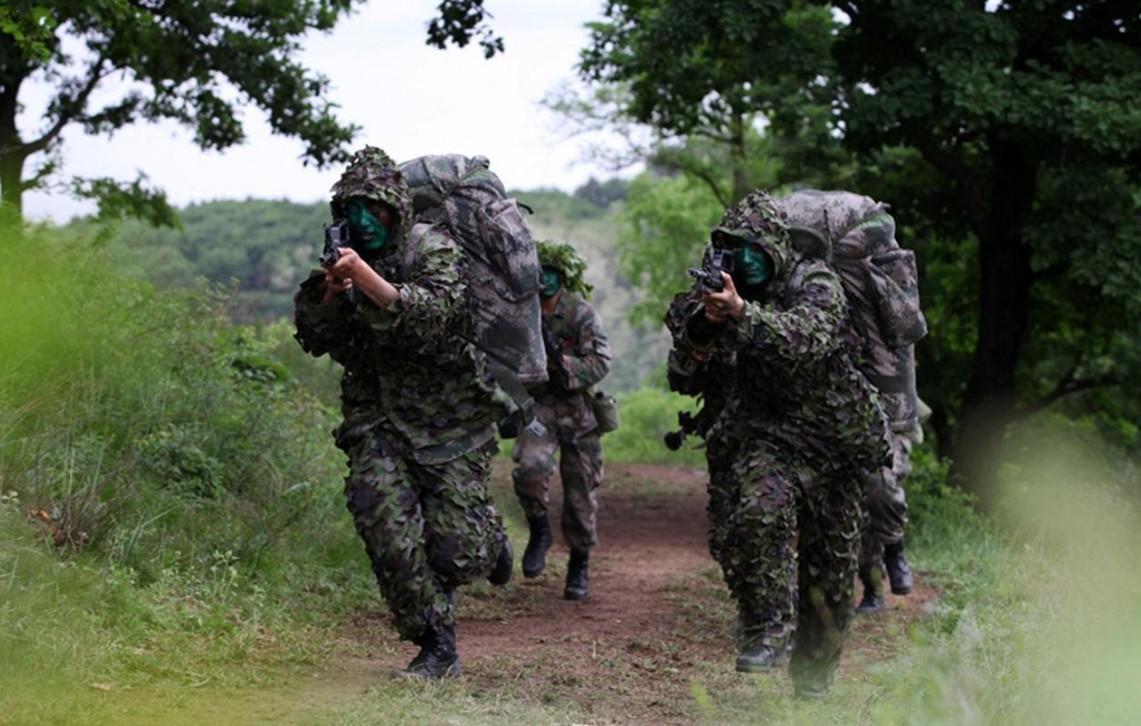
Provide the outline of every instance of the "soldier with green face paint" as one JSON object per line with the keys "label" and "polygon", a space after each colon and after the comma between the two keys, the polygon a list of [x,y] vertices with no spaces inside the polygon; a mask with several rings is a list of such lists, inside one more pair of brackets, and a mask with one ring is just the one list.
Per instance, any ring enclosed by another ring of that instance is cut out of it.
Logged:
{"label": "soldier with green face paint", "polygon": [[859,473],[889,460],[888,428],[874,390],[857,367],[843,288],[826,261],[794,252],[782,213],[768,195],[758,190],[728,210],[711,236],[713,247],[737,251],[732,274],[723,275],[724,290],[690,295],[683,323],[674,322],[671,376],[709,360],[730,361],[732,379],[722,414],[705,437],[711,446],[709,543],[739,608],[737,670],[752,672],[778,667],[788,661],[798,696],[819,698],[830,688],[851,617],[860,537],[862,492]]}
{"label": "soldier with green face paint", "polygon": [[597,541],[595,526],[599,488],[603,474],[599,426],[589,401],[590,389],[609,372],[611,352],[598,315],[586,301],[592,288],[581,279],[586,264],[570,245],[541,241],[537,243],[539,261],[542,266],[540,293],[550,381],[532,392],[535,402],[535,414],[546,430],[542,435],[525,429],[518,434],[512,457],[516,464],[512,474],[516,492],[527,517],[531,534],[523,559],[524,576],[537,577],[545,567],[545,558],[552,539],[547,509],[549,480],[556,467],[555,453],[559,453],[558,467],[563,489],[562,534],[571,551],[564,594],[567,599],[580,600],[588,597],[588,554]]}
{"label": "soldier with green face paint", "polygon": [[497,585],[509,581],[513,555],[500,517],[487,490],[491,459],[496,449],[493,423],[504,415],[503,396],[486,371],[486,361],[473,345],[462,252],[455,241],[442,226],[412,223],[412,207],[406,185],[391,159],[375,146],[358,151],[333,189],[332,214],[350,224],[351,249],[342,249],[337,261],[306,279],[295,299],[296,336],[304,349],[316,357],[327,353],[345,368],[341,381],[343,424],[334,432],[337,446],[349,456],[349,474],[345,481],[347,504],[400,637],[420,645],[420,652],[399,675],[418,679],[455,675],[460,671],[455,646],[455,593],[458,586],[486,577]]}

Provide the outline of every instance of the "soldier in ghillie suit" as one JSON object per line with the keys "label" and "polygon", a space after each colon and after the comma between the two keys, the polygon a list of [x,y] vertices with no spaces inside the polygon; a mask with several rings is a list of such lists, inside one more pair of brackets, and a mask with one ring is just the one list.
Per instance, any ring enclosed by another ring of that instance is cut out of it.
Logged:
{"label": "soldier in ghillie suit", "polygon": [[549,382],[531,391],[535,404],[535,414],[547,431],[541,436],[527,430],[520,431],[512,456],[516,464],[512,473],[515,489],[530,526],[530,538],[522,560],[524,576],[534,577],[542,573],[552,538],[547,509],[549,480],[556,467],[555,453],[559,453],[558,465],[563,489],[561,527],[564,540],[571,550],[563,597],[573,601],[587,598],[589,550],[597,543],[595,522],[603,470],[599,426],[589,399],[591,388],[609,373],[611,353],[599,316],[586,301],[592,288],[582,278],[586,264],[570,245],[541,241],[536,244],[542,271],[541,297],[543,336],[547,350]]}
{"label": "soldier in ghillie suit", "polygon": [[777,201],[789,222],[794,245],[803,249],[819,246],[830,252],[830,265],[839,277],[846,293],[851,323],[861,342],[858,364],[876,390],[890,427],[893,455],[890,465],[863,473],[867,512],[859,568],[864,593],[856,612],[874,612],[885,607],[883,572],[885,566],[893,594],[904,595],[912,591],[912,572],[902,549],[908,508],[902,483],[909,472],[911,446],[922,441],[923,406],[916,391],[915,343],[928,332],[919,302],[918,279],[914,253],[899,246],[895,235],[896,225],[885,204],[852,192],[801,189]]}
{"label": "soldier in ghillie suit", "polygon": [[704,448],[709,476],[707,511],[709,526],[707,541],[712,555],[718,562],[722,561],[722,539],[719,528],[712,526],[727,519],[729,502],[724,495],[734,487],[728,479],[730,475],[729,443],[724,436],[725,428],[715,425],[732,396],[732,388],[736,375],[734,368],[736,356],[735,352],[719,352],[699,351],[683,343],[688,317],[703,305],[703,296],[699,288],[675,295],[665,319],[666,326],[676,341],[667,361],[667,380],[670,390],[700,399],[701,408],[691,419],[692,430],[678,432],[682,434],[691,433],[704,438]]}
{"label": "soldier in ghillie suit", "polygon": [[[865,474],[864,482],[867,513],[861,548],[859,575],[864,590],[856,612],[865,613],[878,612],[886,606],[882,573],[885,568],[892,593],[896,595],[908,595],[913,589],[913,574],[904,552],[904,537],[908,511],[903,483],[911,470],[911,451],[914,446],[923,442],[923,431],[919,418],[900,416],[907,407],[899,402],[907,396],[906,392],[877,389],[885,412],[891,426],[892,460],[889,465]],[[926,406],[915,397],[918,407],[911,407],[913,411],[920,411]],[[913,349],[906,354],[913,356]]]}
{"label": "soldier in ghillie suit", "polygon": [[502,522],[487,490],[491,458],[495,452],[494,423],[505,412],[479,353],[467,341],[471,339],[463,256],[455,241],[439,226],[413,223],[407,188],[391,159],[375,146],[358,151],[332,190],[333,219],[348,219],[353,249],[341,249],[338,260],[309,276],[295,298],[296,337],[308,354],[328,354],[342,365],[342,425],[334,432],[337,446],[348,455],[347,504],[401,638],[420,645],[420,652],[398,676],[432,678],[459,674],[459,662],[455,647],[455,589],[484,576],[497,585],[509,581],[513,556]]}
{"label": "soldier in ghillie suit", "polygon": [[722,291],[706,289],[675,336],[675,355],[735,354],[734,379],[726,406],[709,435],[721,447],[716,456],[726,462],[726,472],[710,481],[710,541],[739,609],[737,670],[751,673],[783,665],[791,657],[790,671],[799,696],[823,696],[831,685],[851,617],[862,519],[860,472],[881,467],[890,457],[886,423],[875,393],[853,359],[858,341],[852,336],[841,282],[824,260],[794,253],[783,215],[768,195],[758,190],[727,211],[712,235],[713,248],[734,250],[736,261],[734,275],[724,274]]}

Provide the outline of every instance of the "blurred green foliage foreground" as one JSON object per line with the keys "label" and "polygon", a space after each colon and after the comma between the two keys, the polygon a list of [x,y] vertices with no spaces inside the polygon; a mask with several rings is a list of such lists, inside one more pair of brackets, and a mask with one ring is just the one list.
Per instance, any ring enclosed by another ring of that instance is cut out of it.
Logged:
{"label": "blurred green foliage foreground", "polygon": [[[373,585],[340,498],[341,457],[331,445],[333,369],[298,356],[286,324],[257,328],[228,323],[226,296],[216,290],[176,291],[117,276],[98,250],[46,231],[0,249],[5,279],[0,304],[0,723],[115,722],[99,714],[117,699],[164,692],[176,701],[190,692],[292,682],[324,666],[337,673],[338,637],[350,613],[377,603]],[[913,552],[923,583],[941,591],[937,604],[905,638],[911,641],[898,658],[846,676],[826,704],[797,704],[762,682],[744,696],[693,688],[693,719],[784,722],[1111,723],[1137,721],[1141,706],[1141,584],[1135,560],[1141,540],[1134,500],[1138,474],[1078,424],[1046,422],[1013,436],[1004,475],[1004,520],[983,519],[961,493],[944,485],[945,467],[925,448],[918,450],[911,491]],[[574,704],[546,705],[523,692],[472,693],[463,681],[407,699],[383,684],[310,721],[498,720],[523,713],[540,722],[569,722],[579,715]],[[654,460],[700,467],[701,451],[666,452],[658,442],[672,424],[679,402],[658,389],[645,389],[624,395],[624,431],[606,439],[610,460]]]}

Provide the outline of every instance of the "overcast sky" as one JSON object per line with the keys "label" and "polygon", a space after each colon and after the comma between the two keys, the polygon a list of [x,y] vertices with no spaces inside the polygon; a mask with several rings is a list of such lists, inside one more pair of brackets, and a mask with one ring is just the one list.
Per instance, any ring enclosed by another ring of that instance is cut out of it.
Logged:
{"label": "overcast sky", "polygon": [[[477,47],[441,51],[425,45],[425,28],[439,0],[374,0],[327,35],[312,35],[306,42],[302,60],[308,67],[331,78],[331,100],[339,104],[343,120],[363,127],[354,145],[374,144],[401,160],[428,153],[484,154],[509,187],[553,186],[569,190],[601,171],[579,161],[584,140],[564,138],[555,116],[538,106],[538,101],[562,80],[572,78],[579,51],[588,39],[583,23],[601,17],[602,0],[488,0],[495,31],[505,38],[506,52],[486,61]],[[191,133],[174,124],[134,125],[110,137],[88,137],[75,127],[64,133],[64,175],[103,176],[132,180],[140,169],[178,205],[219,198],[284,198],[305,202],[325,199],[340,170],[318,171],[300,164],[301,143],[272,135],[261,111],[244,108],[247,142],[224,152],[203,152],[194,145]],[[62,220],[93,209],[62,194],[25,194],[28,218]],[[26,111],[21,120],[25,136],[39,126],[49,89],[41,85],[25,96]],[[115,88],[101,98],[113,99]]]}

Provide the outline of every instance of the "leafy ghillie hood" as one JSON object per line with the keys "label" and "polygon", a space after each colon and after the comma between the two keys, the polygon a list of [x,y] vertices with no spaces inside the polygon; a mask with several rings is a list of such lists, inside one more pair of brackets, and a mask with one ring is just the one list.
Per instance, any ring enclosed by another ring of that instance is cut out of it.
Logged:
{"label": "leafy ghillie hood", "polygon": [[589,300],[593,286],[585,282],[583,275],[587,266],[585,261],[570,244],[546,240],[536,242],[539,262],[542,267],[549,267],[557,270],[561,273],[563,278],[562,283],[563,289],[579,293],[584,299]]}
{"label": "leafy ghillie hood", "polygon": [[401,236],[406,234],[412,223],[412,201],[410,191],[395,161],[378,147],[366,146],[355,152],[346,169],[338,180],[331,188],[332,195],[331,208],[334,218],[345,216],[344,204],[351,198],[361,197],[385,203],[393,208],[398,216],[398,229],[392,231]]}
{"label": "leafy ghillie hood", "polygon": [[766,253],[773,263],[773,281],[782,281],[792,269],[793,251],[787,218],[773,198],[766,191],[756,190],[747,195],[738,203],[727,209],[719,223],[711,233],[711,241],[714,247],[729,247],[747,243],[756,245]]}

